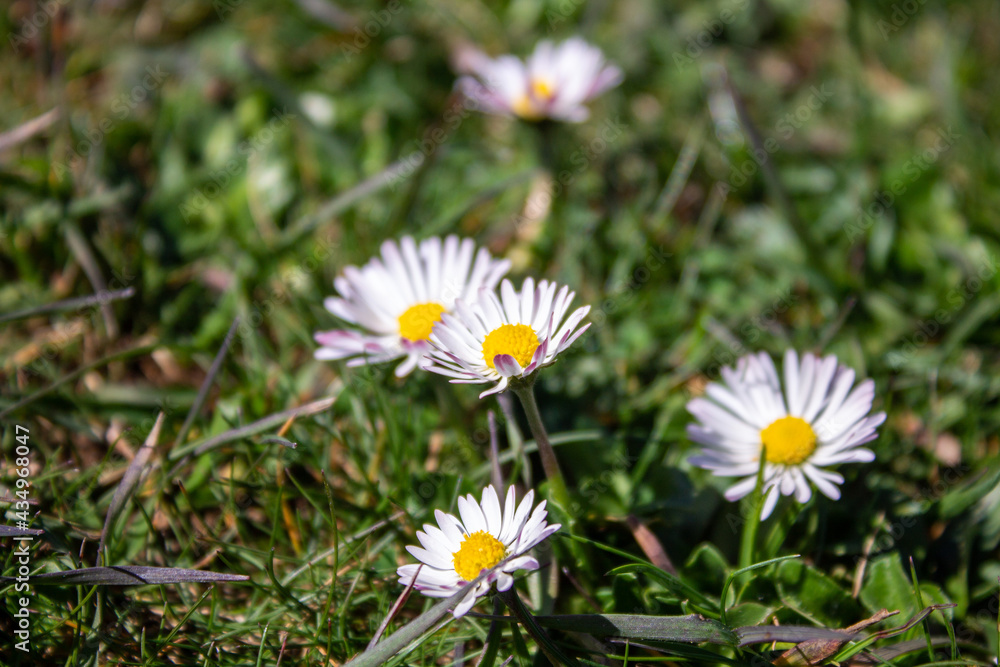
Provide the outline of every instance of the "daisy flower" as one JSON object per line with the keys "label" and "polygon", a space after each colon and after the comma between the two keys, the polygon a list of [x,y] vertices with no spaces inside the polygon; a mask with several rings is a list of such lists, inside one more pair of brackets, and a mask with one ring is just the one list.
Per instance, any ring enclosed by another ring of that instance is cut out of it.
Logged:
{"label": "daisy flower", "polygon": [[619,67],[607,64],[600,50],[576,36],[558,45],[548,41],[541,41],[525,63],[511,54],[492,59],[478,51],[468,56],[466,65],[471,74],[460,78],[456,86],[465,96],[477,102],[483,111],[501,115],[514,115],[534,122],[546,118],[579,123],[588,118],[589,113],[584,104],[601,93],[621,83],[623,76]]}
{"label": "daisy flower", "polygon": [[406,586],[413,583],[415,589],[430,597],[448,598],[480,575],[483,570],[489,570],[488,576],[467,595],[453,610],[454,617],[462,617],[487,592],[495,581],[499,591],[508,591],[513,583],[512,573],[518,570],[535,570],[540,566],[536,558],[524,554],[561,528],[560,524],[547,525],[544,499],[532,512],[534,493],[530,490],[515,509],[515,492],[513,486],[508,488],[505,505],[502,511],[495,488],[491,484],[483,490],[481,502],[477,503],[473,495],[458,498],[457,504],[461,519],[440,510],[435,511],[436,527],[426,523],[416,535],[422,547],[407,546],[407,551],[423,564],[405,564],[397,569],[400,584]]}
{"label": "daisy flower", "polygon": [[701,454],[691,458],[691,462],[720,476],[745,477],[724,494],[731,502],[745,496],[755,488],[761,450],[765,447],[763,520],[771,514],[780,495],[793,495],[800,504],[811,498],[811,482],[827,497],[839,500],[843,476],[823,468],[840,463],[874,461],[873,451],[860,446],[878,437],[875,429],[886,420],[884,411],[869,415],[874,397],[874,382],[869,378],[854,386],[855,372],[839,363],[833,354],[822,358],[806,353],[801,360],[793,349],[784,356],[784,392],[771,357],[763,352],[738,359],[736,368],[724,367],[721,372],[724,383],[708,383],[705,397],[691,400],[686,408],[698,421],[687,426],[688,437],[705,446]]}
{"label": "daisy flower", "polygon": [[314,352],[317,359],[348,359],[348,367],[407,357],[395,370],[396,377],[406,376],[419,364],[430,348],[428,340],[434,323],[454,307],[456,299],[475,295],[480,288],[492,289],[511,266],[509,260],[495,260],[484,247],[476,252],[473,240],[450,235],[443,240],[437,237],[428,238],[418,244],[408,235],[398,242],[386,241],[381,245],[381,257],[372,258],[364,267],[348,266],[334,284],[341,297],[326,298],[324,306],[333,314],[360,329],[317,332],[314,337],[321,347]]}
{"label": "daisy flower", "polygon": [[529,377],[536,369],[552,364],[558,355],[569,347],[591,324],[576,329],[591,306],[579,307],[562,323],[574,295],[565,285],[557,291],[557,285],[542,279],[536,287],[533,279],[526,278],[519,295],[507,278],[501,283],[500,298],[492,290],[480,289],[475,302],[458,299],[454,313],[445,313],[429,337],[434,346],[429,355],[432,361],[425,369],[451,377],[453,383],[475,383],[498,382],[495,386],[480,394],[480,398],[504,391],[512,378]]}

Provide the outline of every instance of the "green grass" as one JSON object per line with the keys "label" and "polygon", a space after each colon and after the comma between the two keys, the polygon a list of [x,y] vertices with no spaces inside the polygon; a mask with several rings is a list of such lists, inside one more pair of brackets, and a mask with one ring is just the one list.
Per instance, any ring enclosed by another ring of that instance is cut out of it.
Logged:
{"label": "green grass", "polygon": [[[566,574],[544,614],[701,614],[729,625],[848,627],[886,608],[900,613],[865,632],[901,626],[928,605],[955,603],[872,648],[907,647],[891,664],[986,663],[997,657],[1000,431],[1000,259],[996,36],[1000,17],[993,2],[533,2],[343,3],[357,26],[328,26],[294,2],[65,3],[54,21],[41,4],[17,3],[2,14],[0,126],[8,131],[56,107],[60,117],[0,154],[0,313],[12,313],[103,291],[131,289],[130,297],[0,321],[1,495],[14,494],[17,424],[30,429],[33,528],[33,573],[107,565],[176,567],[249,576],[248,581],[139,586],[32,585],[31,657],[4,644],[3,664],[97,665],[335,665],[362,652],[402,591],[394,574],[419,526],[490,481],[487,411],[498,403],[427,373],[398,382],[388,366],[360,370],[313,360],[312,332],[336,326],[321,304],[344,265],[364,263],[386,238],[460,233],[513,260],[512,277],[545,277],[569,284],[592,309],[593,328],[537,383],[539,405],[570,484],[582,543],[563,535],[550,544]],[[844,465],[843,500],[782,506],[760,526],[756,560],[802,555],[735,577],[744,509],[722,499],[727,482],[690,465],[684,404],[741,354],[789,348],[829,352],[876,383],[876,408],[888,412],[870,465]],[[593,103],[589,122],[551,128],[552,164],[540,160],[538,127],[474,113],[456,116],[450,60],[462,43],[525,56],[538,40],[580,33],[625,70],[625,82]],[[563,650],[596,664],[654,663],[654,655],[701,663],[761,664],[791,644],[687,644],[663,640],[594,644],[552,629]],[[469,616],[427,636],[392,664],[474,664],[490,631],[490,619]],[[164,424],[138,482],[108,534],[104,561],[97,549],[112,499],[161,411]],[[500,420],[503,474],[525,486],[544,479],[536,455],[527,467],[509,448],[531,438],[517,404],[514,421]],[[522,627],[499,625],[499,661],[531,664],[539,645]],[[643,523],[677,566],[679,580],[646,563],[628,517]],[[414,594],[385,630],[391,635],[434,604]],[[0,630],[13,639],[17,594],[6,582]],[[293,419],[270,417],[329,397],[333,405]],[[13,538],[3,537],[2,574],[18,573]],[[516,586],[539,604],[544,580],[532,574]],[[217,373],[208,371],[239,317]],[[619,656],[607,663],[580,647]]]}

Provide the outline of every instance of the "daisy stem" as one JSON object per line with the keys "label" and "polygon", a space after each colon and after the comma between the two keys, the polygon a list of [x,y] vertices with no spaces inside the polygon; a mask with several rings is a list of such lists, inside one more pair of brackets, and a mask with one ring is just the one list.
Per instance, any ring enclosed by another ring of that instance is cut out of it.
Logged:
{"label": "daisy stem", "polygon": [[738,568],[742,569],[754,564],[754,552],[759,525],[763,502],[764,472],[766,461],[766,452],[762,446],[760,457],[760,463],[754,490],[746,502],[745,508],[747,515],[743,528],[740,545]]}
{"label": "daisy stem", "polygon": [[533,383],[511,383],[511,388],[518,397],[524,410],[540,456],[543,468],[552,490],[553,498],[563,511],[569,513],[571,506],[569,495],[562,472],[540,415],[534,394]]}

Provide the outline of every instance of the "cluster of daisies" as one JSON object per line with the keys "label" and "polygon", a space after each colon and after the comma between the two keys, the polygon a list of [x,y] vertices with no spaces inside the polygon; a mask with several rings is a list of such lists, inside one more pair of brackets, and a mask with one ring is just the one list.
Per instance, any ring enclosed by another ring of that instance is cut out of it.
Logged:
{"label": "cluster of daisies", "polygon": [[527,278],[518,292],[507,278],[502,281],[498,295],[495,287],[510,267],[509,261],[493,259],[485,248],[476,249],[473,241],[451,235],[442,240],[434,236],[418,244],[410,237],[383,243],[380,256],[361,268],[347,267],[334,284],[341,296],[326,299],[327,310],[361,329],[318,332],[314,338],[322,346],[315,352],[318,359],[347,359],[348,367],[406,357],[396,368],[396,375],[402,377],[419,368],[451,377],[454,383],[497,383],[479,397],[504,391],[512,380],[528,377],[539,368],[549,365],[590,326],[579,326],[591,307],[582,306],[566,317],[575,293],[550,281]]}
{"label": "cluster of daisies", "polygon": [[[527,277],[519,290],[505,277],[511,262],[495,258],[471,240],[450,236],[416,241],[410,237],[383,242],[380,255],[361,267],[347,266],[334,283],[339,296],[327,298],[326,308],[350,327],[315,334],[317,359],[346,360],[348,367],[402,359],[394,371],[401,378],[419,369],[449,377],[452,383],[492,383],[481,398],[530,380],[534,371],[550,365],[587,330],[588,305],[569,312],[575,294],[566,286]],[[862,446],[874,439],[885,413],[871,414],[875,384],[869,379],[855,385],[855,373],[831,355],[824,357],[787,351],[783,361],[783,380],[767,353],[749,355],[721,371],[722,382],[709,382],[704,395],[686,406],[696,421],[688,426],[689,437],[704,448],[691,462],[720,476],[742,478],[724,494],[734,501],[754,490],[762,467],[764,501],[760,518],[770,517],[781,494],[803,503],[811,498],[813,485],[826,496],[837,500],[844,478],[826,467],[842,463],[872,461],[875,453]],[[478,502],[472,495],[457,500],[459,517],[435,510],[436,526],[427,524],[416,534],[421,546],[407,549],[419,562],[398,567],[399,582],[432,597],[451,597],[470,587],[453,609],[455,617],[463,615],[495,584],[501,592],[512,588],[514,572],[540,567],[528,551],[562,527],[546,522],[545,500],[535,506],[532,490],[517,504],[513,486],[507,490],[502,509],[496,488],[487,486]],[[526,63],[508,55],[493,60],[478,52],[468,55],[458,88],[484,111],[535,121],[549,119],[577,122],[587,118],[586,101],[622,81],[621,70],[606,63],[600,51],[577,38],[558,45],[543,41]]]}
{"label": "cluster of daisies", "polygon": [[[583,323],[590,306],[577,307],[567,318],[575,294],[565,286],[526,278],[519,291],[504,277],[511,264],[454,235],[442,239],[433,237],[418,243],[409,237],[383,243],[380,254],[362,267],[348,266],[334,284],[340,296],[326,299],[326,308],[353,328],[316,333],[316,358],[346,360],[349,366],[403,359],[395,371],[400,378],[418,368],[450,377],[454,383],[494,383],[480,397],[500,392],[539,369],[552,364],[590,325]],[[726,492],[728,500],[737,500],[754,489],[763,454],[764,519],[771,514],[780,495],[793,496],[800,504],[810,500],[812,485],[829,498],[838,499],[843,476],[824,468],[835,464],[873,461],[874,452],[861,446],[874,439],[885,413],[870,414],[875,393],[872,379],[855,384],[855,373],[831,355],[822,358],[789,350],[783,359],[783,385],[772,359],[765,352],[740,358],[736,366],[721,369],[722,382],[709,382],[704,395],[686,406],[697,421],[688,426],[689,437],[704,448],[691,462],[721,476],[743,478]],[[485,571],[489,574],[453,609],[456,616],[462,615],[495,583],[501,592],[510,588],[514,570],[538,568],[538,562],[525,553],[561,526],[547,524],[544,500],[532,511],[533,491],[515,508],[514,488],[508,489],[504,508],[500,506],[495,488],[486,487],[478,504],[472,496],[457,501],[461,519],[437,510],[437,526],[426,525],[417,535],[422,546],[408,549],[422,563],[399,567],[400,582],[433,597],[450,597]]]}

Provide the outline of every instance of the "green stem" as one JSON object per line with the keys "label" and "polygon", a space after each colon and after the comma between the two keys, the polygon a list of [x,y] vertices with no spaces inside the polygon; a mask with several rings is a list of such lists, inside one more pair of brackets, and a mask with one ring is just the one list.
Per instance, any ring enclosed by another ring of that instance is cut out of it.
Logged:
{"label": "green stem", "polygon": [[540,415],[534,394],[533,385],[533,379],[529,377],[528,381],[512,382],[510,386],[521,402],[538,449],[544,471],[549,482],[554,500],[568,513],[572,505],[562,472]]}
{"label": "green stem", "polygon": [[[745,508],[749,510],[741,538],[738,565],[740,569],[746,568],[754,563],[754,552],[759,525],[763,501],[764,471],[766,463],[766,452],[762,446],[760,457],[760,465],[758,470],[756,484],[753,492],[746,501]],[[725,605],[724,599],[721,604]]]}
{"label": "green stem", "polygon": [[521,625],[535,641],[552,665],[571,665],[578,666],[579,662],[563,653],[552,641],[530,612],[522,603],[515,590],[512,588],[507,591],[498,594]]}

